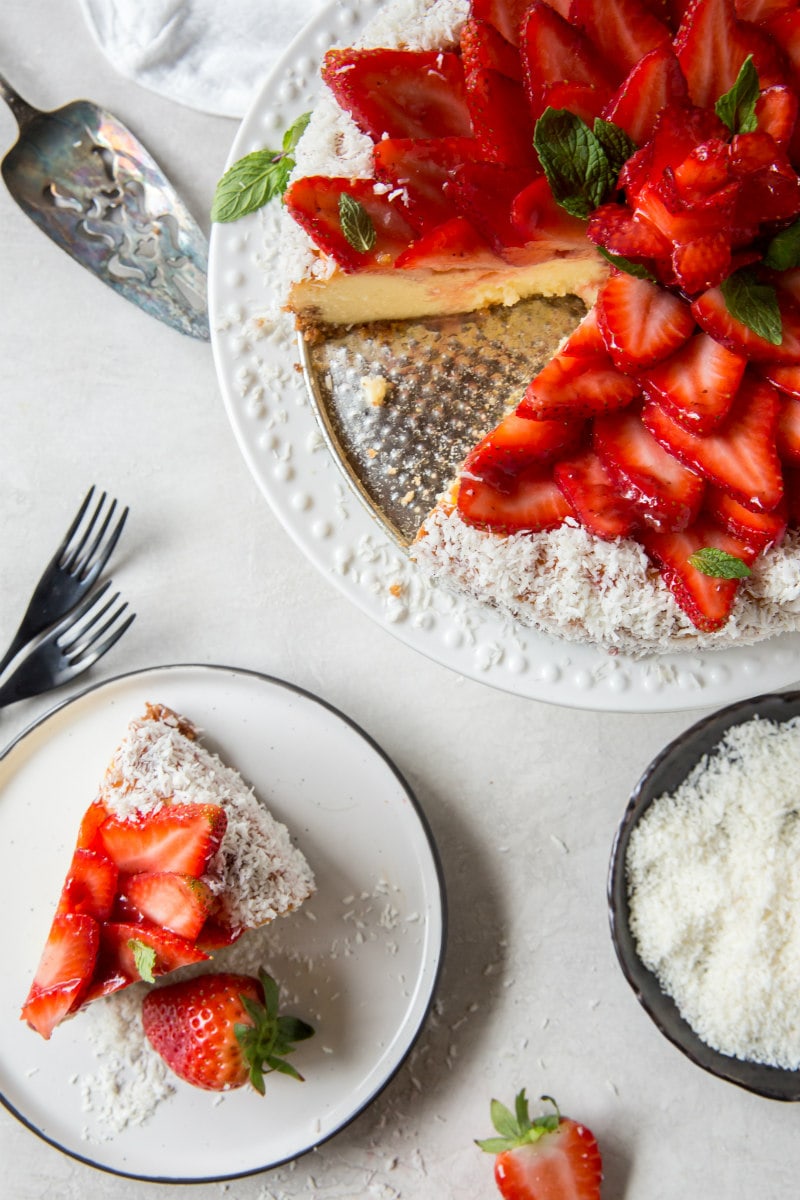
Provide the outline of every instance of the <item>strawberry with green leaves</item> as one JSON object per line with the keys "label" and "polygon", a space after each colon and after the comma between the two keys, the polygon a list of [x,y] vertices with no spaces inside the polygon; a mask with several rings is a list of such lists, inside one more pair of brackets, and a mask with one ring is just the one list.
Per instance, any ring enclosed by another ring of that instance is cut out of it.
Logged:
{"label": "strawberry with green leaves", "polygon": [[183,1080],[205,1090],[222,1091],[240,1087],[249,1082],[261,1095],[265,1092],[264,1075],[273,1072],[285,1074],[302,1081],[302,1076],[286,1058],[296,1048],[293,1044],[313,1036],[313,1028],[297,1017],[278,1015],[279,985],[262,968],[257,977],[227,973],[201,975],[153,990],[144,998],[142,1010],[143,1027],[148,1040],[170,1068]]}
{"label": "strawberry with green leaves", "polygon": [[555,1101],[548,1097],[541,1097],[553,1105],[554,1112],[531,1119],[524,1088],[516,1097],[514,1114],[496,1099],[491,1102],[491,1118],[499,1136],[477,1141],[480,1149],[495,1155],[495,1179],[501,1195],[507,1200],[599,1200],[602,1175],[601,1155],[595,1137],[587,1127],[561,1115]]}

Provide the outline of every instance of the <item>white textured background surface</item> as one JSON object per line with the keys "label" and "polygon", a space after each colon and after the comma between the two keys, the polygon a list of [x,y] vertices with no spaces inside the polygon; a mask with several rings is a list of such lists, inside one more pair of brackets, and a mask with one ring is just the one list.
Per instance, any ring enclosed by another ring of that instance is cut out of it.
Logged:
{"label": "white textured background surface", "polygon": [[[598,1133],[606,1161],[605,1200],[794,1198],[800,1158],[796,1110],[747,1095],[699,1073],[656,1033],[619,974],[608,938],[604,880],[613,834],[631,788],[654,753],[696,718],[697,712],[643,716],[577,712],[518,699],[462,679],[411,651],[357,610],[311,568],[269,512],[236,449],[221,403],[209,347],[184,339],[111,294],[46,240],[0,189],[0,635],[10,638],[30,589],[88,483],[97,482],[131,505],[132,517],[114,564],[114,579],[140,615],[135,626],[95,676],[177,661],[230,663],[279,675],[321,695],[356,721],[383,746],[415,789],[437,836],[449,891],[452,927],[439,1004],[412,1058],[378,1101],[338,1138],[294,1166],[238,1182],[191,1187],[198,1198],[232,1196],[239,1200],[294,1200],[298,1197],[451,1200],[494,1195],[490,1162],[471,1141],[489,1133],[488,1098],[548,1092]],[[179,107],[116,76],[90,39],[76,0],[6,0],[0,22],[0,67],[32,103],[48,109],[84,95],[105,104],[138,131],[202,220],[237,126]],[[0,1110],[0,1196],[8,1200],[48,1197],[137,1200],[172,1195],[175,1189],[113,1178],[65,1158]],[[6,742],[50,705],[46,697],[0,712],[0,742]],[[11,147],[16,131],[9,112],[0,113],[0,146]]]}

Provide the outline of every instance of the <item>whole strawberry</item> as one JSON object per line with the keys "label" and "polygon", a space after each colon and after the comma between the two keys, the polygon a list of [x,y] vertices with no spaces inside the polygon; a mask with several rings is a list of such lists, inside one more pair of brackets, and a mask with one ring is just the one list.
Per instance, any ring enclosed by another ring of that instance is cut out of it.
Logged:
{"label": "whole strawberry", "polygon": [[279,988],[269,974],[261,968],[257,977],[227,973],[206,974],[152,990],[144,999],[142,1013],[144,1032],[155,1049],[178,1076],[196,1087],[217,1091],[240,1087],[249,1081],[259,1093],[265,1094],[264,1075],[276,1071],[302,1080],[303,1076],[284,1058],[295,1049],[294,1043],[313,1036],[314,1028],[298,1018],[278,1015]]}
{"label": "whole strawberry", "polygon": [[555,1112],[531,1120],[524,1088],[516,1097],[514,1114],[497,1100],[491,1102],[492,1122],[499,1135],[476,1143],[481,1149],[496,1155],[495,1180],[504,1200],[599,1200],[602,1175],[602,1162],[596,1139],[589,1129],[568,1118],[562,1117],[556,1104],[550,1097],[541,1097],[554,1106]]}

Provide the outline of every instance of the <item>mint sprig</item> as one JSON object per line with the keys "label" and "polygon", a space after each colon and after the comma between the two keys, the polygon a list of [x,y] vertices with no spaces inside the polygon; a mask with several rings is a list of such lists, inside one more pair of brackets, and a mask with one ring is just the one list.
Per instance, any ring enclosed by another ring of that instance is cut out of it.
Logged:
{"label": "mint sprig", "polygon": [[362,253],[367,253],[374,247],[377,237],[376,231],[371,218],[362,204],[347,192],[341,192],[338,205],[340,224],[344,237],[353,248]]}
{"label": "mint sprig", "polygon": [[758,125],[755,108],[760,92],[760,83],[752,55],[748,55],[743,63],[733,87],[719,98],[715,105],[715,112],[733,134],[754,132]]}
{"label": "mint sprig", "polygon": [[708,546],[702,548],[691,555],[688,560],[690,564],[703,574],[710,577],[730,580],[744,578],[751,575],[751,570],[743,560],[717,547]]}
{"label": "mint sprig", "polygon": [[800,219],[773,237],[767,247],[766,253],[763,261],[766,266],[778,271],[788,270],[800,266]]}
{"label": "mint sprig", "polygon": [[636,278],[657,282],[656,276],[644,265],[622,256],[611,253],[602,246],[597,246],[598,252],[615,268]]}
{"label": "mint sprig", "polygon": [[782,324],[776,289],[769,284],[761,282],[750,268],[743,268],[725,279],[720,286],[728,312],[752,331],[773,345],[780,345],[783,339]]}
{"label": "mint sprig", "polygon": [[236,161],[224,174],[217,185],[210,215],[212,221],[220,223],[232,222],[262,207],[275,197],[284,195],[295,161],[293,153],[310,119],[310,113],[305,113],[292,124],[283,136],[281,151],[267,149],[257,150]]}
{"label": "mint sprig", "polygon": [[133,955],[135,967],[141,979],[146,982],[155,983],[155,970],[157,955],[154,948],[140,939],[130,938],[127,944]]}
{"label": "mint sprig", "polygon": [[619,170],[636,148],[625,132],[614,124],[597,118],[592,129],[579,117],[568,110],[547,108],[537,121],[534,132],[534,145],[554,198],[569,214],[584,219],[617,191]]}

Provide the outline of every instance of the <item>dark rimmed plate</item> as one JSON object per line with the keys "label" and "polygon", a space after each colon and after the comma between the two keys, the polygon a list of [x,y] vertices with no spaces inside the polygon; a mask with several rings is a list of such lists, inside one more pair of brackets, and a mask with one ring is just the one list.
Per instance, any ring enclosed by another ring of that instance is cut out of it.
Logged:
{"label": "dark rimmed plate", "polygon": [[[429,1011],[441,967],[445,932],[445,897],[438,857],[425,817],[408,785],[381,749],[348,718],[317,697],[273,677],[227,667],[180,665],[135,672],[97,685],[52,710],[22,734],[0,757],[0,906],[16,918],[4,925],[4,969],[0,974],[0,1101],[38,1136],[75,1158],[116,1174],[165,1183],[212,1182],[258,1172],[298,1157],[335,1135],[369,1105],[404,1062]],[[102,1044],[90,1035],[94,1016],[90,1010],[61,1025],[47,1043],[19,1021],[19,1011],[44,942],[82,813],[94,796],[104,768],[130,720],[149,702],[167,704],[199,724],[206,744],[232,763],[297,839],[317,876],[317,893],[300,912],[244,937],[231,953],[256,938],[255,952],[292,997],[292,1010],[315,1023],[318,1034],[300,1047],[294,1060],[307,1082],[272,1076],[264,1098],[244,1088],[220,1097],[174,1080],[176,1092],[152,1111],[149,1120],[115,1130],[102,1111],[107,1099],[115,1116],[131,1101],[124,1081],[115,1101],[99,1081],[94,1109],[82,1108],[82,1086],[110,1065]]]}
{"label": "dark rimmed plate", "polygon": [[669,744],[652,762],[636,785],[619,828],[612,851],[608,883],[608,900],[612,940],[622,970],[638,999],[661,1033],[698,1066],[714,1075],[767,1098],[784,1101],[800,1101],[800,1072],[745,1061],[722,1054],[704,1043],[683,1018],[673,1000],[662,991],[657,979],[639,959],[630,929],[625,863],[630,836],[637,822],[652,802],[663,794],[674,792],[684,781],[703,756],[713,751],[728,730],[757,716],[780,724],[800,715],[800,690],[784,693],[763,695],[733,704],[701,720]]}

